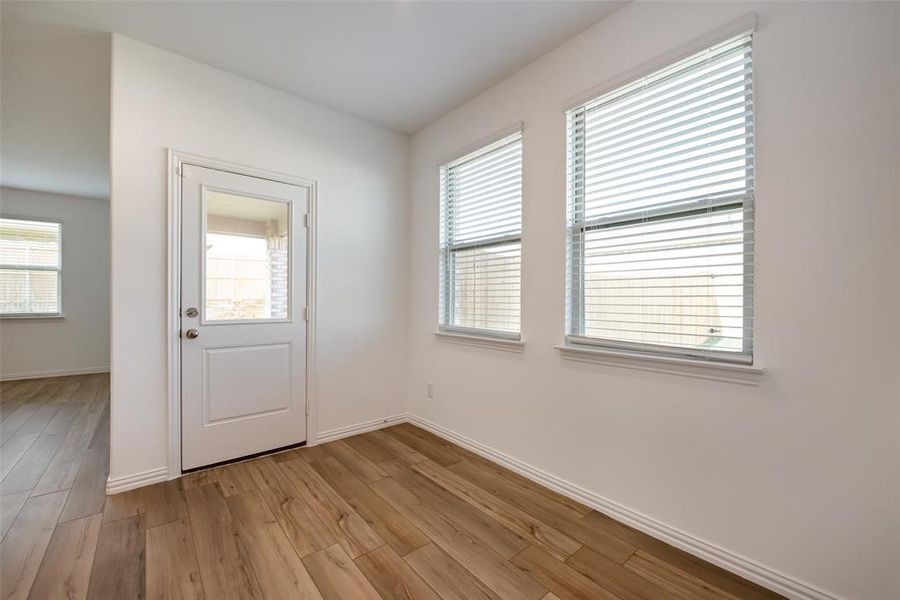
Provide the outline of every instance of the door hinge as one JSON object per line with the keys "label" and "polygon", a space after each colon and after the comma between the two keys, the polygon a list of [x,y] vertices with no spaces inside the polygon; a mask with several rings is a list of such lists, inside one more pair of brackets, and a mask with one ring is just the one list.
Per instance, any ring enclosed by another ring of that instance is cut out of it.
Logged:
{"label": "door hinge", "polygon": [[304,228],[308,228],[309,226],[309,215],[310,214],[306,213],[303,216],[303,224]]}
{"label": "door hinge", "polygon": [[309,307],[304,307],[303,312],[304,317],[304,321],[309,322]]}

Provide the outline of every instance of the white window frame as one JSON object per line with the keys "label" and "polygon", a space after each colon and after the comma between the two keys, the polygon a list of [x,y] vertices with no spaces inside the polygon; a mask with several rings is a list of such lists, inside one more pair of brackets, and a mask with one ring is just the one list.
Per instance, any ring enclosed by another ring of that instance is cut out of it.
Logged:
{"label": "white window frame", "polygon": [[[438,162],[438,181],[440,205],[439,212],[439,309],[437,329],[434,333],[440,340],[465,343],[504,350],[518,351],[522,350],[524,280],[523,276],[524,252],[524,204],[525,200],[524,181],[525,160],[524,155],[524,123],[518,122],[475,143]],[[441,190],[445,184],[445,171],[456,164],[460,164],[492,150],[507,139],[517,135],[521,138],[519,142],[522,146],[522,188],[520,210],[523,217],[519,233],[452,245],[444,243],[447,235],[445,228],[449,223],[448,215],[443,213],[450,207],[445,205]],[[459,251],[509,244],[519,242],[520,253],[519,276],[519,332],[510,332],[492,329],[474,328],[454,325],[452,312],[454,289],[443,282],[452,282],[452,253]]]}
{"label": "white window frame", "polygon": [[51,223],[59,224],[59,240],[58,244],[59,260],[58,267],[29,266],[6,264],[0,265],[0,270],[48,271],[57,273],[57,311],[41,313],[6,313],[0,312],[0,319],[36,319],[63,318],[63,279],[62,275],[64,264],[64,224],[62,220],[58,219],[17,215],[0,214],[0,218],[10,220]]}
{"label": "white window frame", "polygon": [[[754,367],[753,335],[744,338],[742,352],[707,351],[671,346],[636,343],[583,336],[584,324],[583,271],[583,245],[576,242],[590,229],[597,226],[609,226],[615,223],[614,218],[601,224],[602,218],[589,221],[573,213],[584,203],[573,197],[573,165],[579,158],[569,132],[568,115],[573,114],[577,118],[578,109],[598,98],[643,77],[730,39],[755,33],[757,17],[755,13],[750,13],[728,25],[661,58],[567,103],[563,110],[567,115],[567,211],[574,214],[567,218],[566,303],[565,345],[556,347],[568,358],[598,362],[610,362],[603,355],[607,355],[618,366],[630,358],[640,361],[663,361],[677,365],[705,364],[762,373],[762,369]],[[755,331],[753,311],[753,261],[744,255],[743,317],[745,330]],[[740,199],[729,199],[718,208],[740,204],[746,214],[755,215],[755,193],[751,192],[748,196]],[[660,217],[678,218],[680,211],[661,211]],[[752,230],[744,235],[744,243],[753,246],[754,234]],[[754,146],[753,162],[757,154]],[[755,121],[755,111],[750,117]]]}

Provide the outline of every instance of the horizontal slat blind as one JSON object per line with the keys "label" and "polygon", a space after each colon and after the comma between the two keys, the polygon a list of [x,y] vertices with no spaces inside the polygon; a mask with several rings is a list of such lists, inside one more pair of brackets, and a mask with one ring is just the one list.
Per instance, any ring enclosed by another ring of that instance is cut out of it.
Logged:
{"label": "horizontal slat blind", "polygon": [[57,314],[60,310],[61,242],[61,227],[60,223],[7,218],[1,218],[0,223],[0,314],[14,315],[43,314]]}
{"label": "horizontal slat blind", "polygon": [[521,213],[522,185],[522,132],[517,132],[440,168],[441,236],[440,293],[440,325],[446,329],[456,329],[517,339],[520,329]]}
{"label": "horizontal slat blind", "polygon": [[754,149],[751,35],[733,38],[568,111],[568,333],[571,342],[747,362],[752,362],[753,218]]}

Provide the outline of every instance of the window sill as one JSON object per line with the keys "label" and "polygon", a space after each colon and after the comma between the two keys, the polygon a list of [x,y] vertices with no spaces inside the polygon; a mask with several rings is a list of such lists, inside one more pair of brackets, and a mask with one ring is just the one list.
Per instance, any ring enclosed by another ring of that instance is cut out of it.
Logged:
{"label": "window sill", "polygon": [[741,364],[722,363],[686,358],[653,355],[608,349],[559,344],[556,348],[564,359],[580,362],[586,362],[611,366],[678,375],[754,386],[758,384],[764,372],[764,368]]}
{"label": "window sill", "polygon": [[64,314],[7,314],[5,315],[0,315],[0,320],[34,320],[57,319],[64,319]]}
{"label": "window sill", "polygon": [[524,345],[523,341],[465,333],[446,330],[439,330],[433,332],[436,338],[440,341],[495,349],[510,352],[515,352],[519,353],[524,352]]}

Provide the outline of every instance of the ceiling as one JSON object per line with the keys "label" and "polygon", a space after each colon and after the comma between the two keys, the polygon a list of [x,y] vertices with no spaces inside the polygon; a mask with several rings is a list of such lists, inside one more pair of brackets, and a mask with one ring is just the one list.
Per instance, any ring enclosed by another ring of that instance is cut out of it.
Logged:
{"label": "ceiling", "polygon": [[104,198],[109,196],[110,40],[107,34],[7,18],[7,3],[2,1],[2,29],[0,35],[0,159],[0,182],[3,186],[55,193]]}
{"label": "ceiling", "polygon": [[109,197],[109,144],[110,32],[114,32],[199,61],[405,134],[412,134],[598,21],[625,2],[574,0],[464,0],[322,1],[314,2],[251,0],[229,1],[37,1],[3,0],[0,4],[2,139],[0,185],[82,196]]}
{"label": "ceiling", "polygon": [[30,19],[105,32],[115,32],[268,85],[404,133],[411,134],[595,23],[623,3],[577,0],[505,1],[341,1],[297,2],[246,0],[239,2],[146,2],[3,2],[3,19]]}

